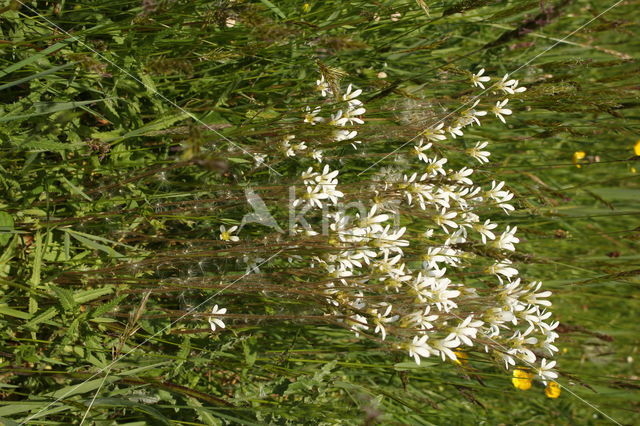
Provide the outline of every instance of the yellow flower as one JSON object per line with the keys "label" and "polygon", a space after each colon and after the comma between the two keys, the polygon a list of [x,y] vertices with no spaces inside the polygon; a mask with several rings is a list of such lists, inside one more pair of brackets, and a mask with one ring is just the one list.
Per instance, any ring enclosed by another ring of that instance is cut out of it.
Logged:
{"label": "yellow flower", "polygon": [[529,390],[532,386],[532,380],[534,375],[525,370],[521,369],[515,369],[513,372],[512,385],[513,383],[514,387],[520,390]]}
{"label": "yellow flower", "polygon": [[457,350],[453,352],[455,354],[457,358],[454,362],[456,364],[462,366],[462,365],[466,365],[468,363],[467,358],[468,360],[468,356],[465,352]]}
{"label": "yellow flower", "polygon": [[575,167],[581,168],[581,166],[579,163],[579,161],[585,158],[586,154],[584,151],[575,151],[572,157],[572,163],[577,166]]}
{"label": "yellow flower", "polygon": [[545,393],[548,398],[552,398],[554,399],[559,397],[561,393],[561,388],[559,384],[556,382],[552,381],[546,386],[545,391]]}
{"label": "yellow flower", "polygon": [[304,3],[303,8],[303,10],[305,13],[310,11],[311,7],[312,6],[308,3]]}
{"label": "yellow flower", "polygon": [[634,153],[636,156],[640,156],[640,140],[639,140],[635,143],[634,148]]}

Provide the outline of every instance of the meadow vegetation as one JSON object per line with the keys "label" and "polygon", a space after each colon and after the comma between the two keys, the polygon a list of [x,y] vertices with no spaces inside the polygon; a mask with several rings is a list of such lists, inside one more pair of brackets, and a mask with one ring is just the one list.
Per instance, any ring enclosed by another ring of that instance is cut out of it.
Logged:
{"label": "meadow vegetation", "polygon": [[640,2],[591,0],[428,1],[156,0],[50,1],[2,0],[0,6],[0,421],[6,424],[209,424],[633,424],[640,421],[638,303],[640,244],[640,106],[639,102]]}

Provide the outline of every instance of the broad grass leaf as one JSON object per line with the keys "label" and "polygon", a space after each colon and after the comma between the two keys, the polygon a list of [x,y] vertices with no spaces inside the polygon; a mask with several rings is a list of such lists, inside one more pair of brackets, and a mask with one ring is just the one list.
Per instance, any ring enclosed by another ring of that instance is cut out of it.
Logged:
{"label": "broad grass leaf", "polygon": [[0,246],[6,245],[10,240],[12,234],[14,230],[14,224],[13,217],[8,213],[0,210]]}

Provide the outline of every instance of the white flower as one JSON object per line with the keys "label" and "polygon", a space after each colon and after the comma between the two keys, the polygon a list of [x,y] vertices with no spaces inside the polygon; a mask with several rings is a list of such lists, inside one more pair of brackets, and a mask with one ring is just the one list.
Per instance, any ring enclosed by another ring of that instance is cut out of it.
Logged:
{"label": "white flower", "polygon": [[425,153],[423,152],[431,148],[432,144],[433,143],[428,143],[425,145],[423,145],[423,141],[421,138],[417,145],[414,146],[414,151],[418,157],[419,160],[426,162],[430,161],[429,160]]}
{"label": "white flower", "polygon": [[304,122],[309,124],[314,125],[317,123],[324,121],[324,118],[318,116],[322,108],[318,107],[317,107],[312,110],[308,105],[305,109]]}
{"label": "white flower", "polygon": [[323,151],[318,149],[316,149],[312,151],[311,155],[313,159],[319,162],[322,162],[323,156]]}
{"label": "white flower", "polygon": [[446,140],[446,136],[443,134],[445,133],[443,129],[445,123],[440,123],[434,127],[430,127],[426,129],[422,132],[423,136],[428,140],[434,142],[439,141]]}
{"label": "white flower", "polygon": [[479,223],[474,224],[472,227],[481,234],[482,242],[486,245],[486,239],[495,240],[495,234],[490,231],[498,226],[496,223],[491,223],[488,218],[483,224]]}
{"label": "white flower", "polygon": [[357,136],[358,132],[354,130],[351,131],[347,130],[338,130],[334,131],[333,136],[334,140],[340,142],[338,141],[349,140],[354,138]]}
{"label": "white flower", "polygon": [[473,321],[473,315],[469,315],[466,319],[459,324],[449,335],[446,339],[452,340],[457,339],[461,342],[468,346],[473,346],[473,341],[470,339],[475,339],[479,328],[484,322],[480,320]]}
{"label": "white flower", "polygon": [[451,348],[455,348],[460,345],[460,340],[455,337],[452,338],[448,337],[444,339],[435,340],[432,344],[433,350],[439,352],[443,361],[445,361],[447,357],[454,361],[457,360],[457,357]]}
{"label": "white flower", "polygon": [[514,79],[509,79],[509,75],[505,74],[500,82],[496,83],[495,88],[502,91],[507,94],[511,94],[512,95],[516,93],[520,93],[526,91],[526,87],[518,87],[519,81]]}
{"label": "white flower", "polygon": [[515,251],[515,247],[514,244],[520,242],[519,238],[515,237],[515,234],[517,230],[517,225],[511,228],[507,225],[506,231],[500,235],[500,237],[492,243],[492,246],[499,249],[503,249],[513,251]]}
{"label": "white flower", "polygon": [[449,231],[447,226],[454,228],[458,228],[458,224],[451,219],[455,218],[458,214],[454,211],[447,212],[445,208],[442,208],[438,214],[433,217],[434,222],[438,225],[442,227],[442,228],[447,234]]}
{"label": "white flower", "polygon": [[510,279],[512,277],[518,275],[518,270],[510,266],[512,263],[510,260],[506,259],[501,262],[497,260],[494,265],[493,265],[486,269],[488,273],[494,274],[500,278],[499,275],[502,275]]}
{"label": "white flower", "polygon": [[439,159],[435,157],[432,159],[427,158],[426,163],[427,163],[426,172],[427,176],[433,177],[438,174],[445,175],[446,173],[443,167],[445,163],[446,164],[448,160],[447,158],[443,158]]}
{"label": "white flower", "polygon": [[366,109],[362,107],[358,107],[354,108],[349,108],[344,114],[344,119],[350,124],[364,124],[364,122],[359,116],[363,115],[366,111]]}
{"label": "white flower", "polygon": [[477,160],[481,163],[488,163],[489,161],[488,157],[490,156],[490,151],[482,151],[488,144],[488,142],[479,142],[472,148],[466,150],[466,153]]}
{"label": "white flower", "polygon": [[476,74],[472,74],[471,79],[473,86],[478,87],[485,89],[485,87],[482,83],[490,81],[490,77],[488,76],[483,76],[485,70],[486,69],[482,68]]}
{"label": "white flower", "polygon": [[238,236],[230,235],[238,229],[238,226],[234,226],[232,227],[227,231],[225,226],[221,225],[219,229],[220,231],[220,239],[223,241],[230,241],[235,242],[239,241],[239,237]]}
{"label": "white flower", "polygon": [[267,156],[266,154],[255,153],[253,156],[256,166],[257,167],[258,167],[265,163]]}
{"label": "white flower", "polygon": [[457,125],[451,125],[453,126],[449,126],[445,129],[454,139],[458,136],[463,136],[464,134],[461,129],[461,127],[460,125],[456,126]]}
{"label": "white flower", "polygon": [[468,168],[464,166],[462,169],[449,175],[449,178],[459,184],[466,185],[473,185],[473,182],[468,177],[473,173],[473,169]]}
{"label": "white flower", "polygon": [[306,145],[303,141],[299,144],[291,144],[290,141],[295,139],[295,135],[286,135],[281,142],[281,148],[285,153],[286,157],[291,157],[295,156],[298,151],[306,149]]}
{"label": "white flower", "polygon": [[[360,219],[359,224],[360,227],[364,228],[371,225],[381,223],[389,220],[389,214],[382,214],[376,215],[377,209],[377,205],[374,205],[368,213],[367,217]],[[355,217],[360,218],[359,212]]]}
{"label": "white flower", "polygon": [[382,340],[386,340],[386,333],[385,324],[396,321],[399,317],[396,315],[389,317],[392,309],[392,305],[387,305],[384,313],[380,313],[378,309],[375,309],[374,312],[375,316],[373,321],[376,326],[374,332],[382,334]]}
{"label": "white flower", "polygon": [[501,190],[504,186],[505,182],[503,181],[499,183],[492,181],[492,186],[490,190],[486,191],[485,195],[493,200],[498,201],[505,198],[509,196],[510,192],[507,190]]}
{"label": "white flower", "polygon": [[344,117],[343,116],[343,111],[339,109],[336,113],[332,114],[330,119],[328,123],[329,125],[341,127],[347,124],[348,119]]}
{"label": "white flower", "polygon": [[[216,331],[216,326],[222,329],[226,328],[224,323],[221,319],[211,316],[208,317],[208,318],[212,331]],[[211,314],[214,315],[222,315],[226,314],[227,310],[226,308],[219,308],[217,304],[212,308]]]}
{"label": "white flower", "polygon": [[440,311],[449,312],[450,310],[458,307],[458,305],[450,299],[457,298],[460,294],[460,291],[456,290],[447,290],[451,280],[446,279],[435,279],[431,284],[431,290],[429,295],[428,293],[428,298]]}
{"label": "white flower", "polygon": [[551,369],[556,366],[556,361],[549,361],[548,363],[546,359],[542,359],[540,367],[536,369],[538,375],[546,386],[548,380],[552,380],[557,378],[558,374]]}
{"label": "white flower", "polygon": [[496,105],[492,108],[492,112],[504,123],[506,124],[506,121],[503,115],[511,115],[512,111],[508,108],[504,108],[509,101],[509,99],[504,99],[504,100],[496,102]]}
{"label": "white flower", "polygon": [[318,173],[314,171],[312,167],[309,167],[306,171],[301,173],[301,178],[305,185],[311,185],[316,182],[315,178],[319,175]]}
{"label": "white flower", "polygon": [[418,328],[422,330],[428,330],[434,328],[432,322],[436,321],[439,317],[438,315],[429,315],[431,307],[427,305],[424,310],[420,310],[410,313],[408,316],[404,317],[402,321],[408,325],[414,325]]}
{"label": "white flower", "polygon": [[320,79],[316,81],[316,89],[322,93],[320,94],[324,97],[328,96],[327,95],[332,93],[328,83],[325,80],[324,76],[322,75]]}
{"label": "white flower", "polygon": [[430,357],[432,350],[430,346],[426,343],[428,339],[428,335],[414,336],[413,340],[408,346],[409,352],[409,356],[414,358],[417,365],[420,365],[421,357],[425,358]]}
{"label": "white flower", "polygon": [[429,247],[426,253],[421,256],[423,263],[423,269],[429,270],[432,269],[438,269],[438,263],[448,262],[449,258],[447,254],[448,250],[443,247]]}
{"label": "white flower", "polygon": [[347,318],[347,324],[349,324],[351,329],[354,333],[356,337],[359,337],[361,331],[368,330],[367,319],[363,316],[359,314],[355,314]]}
{"label": "white flower", "polygon": [[322,208],[322,200],[329,198],[328,194],[322,192],[322,189],[320,185],[314,187],[308,186],[306,187],[306,191],[302,198],[296,199],[293,203],[293,207],[297,207],[297,206],[302,204],[307,203],[318,208]]}
{"label": "white flower", "polygon": [[478,126],[482,125],[477,117],[486,116],[487,112],[485,111],[479,111],[474,109],[478,104],[480,100],[476,100],[472,106],[468,109],[463,112],[458,122],[464,126],[472,124],[475,122]]}
{"label": "white flower", "polygon": [[352,92],[353,87],[350,83],[349,85],[346,92],[342,97],[342,101],[347,101],[350,107],[357,107],[362,105],[362,102],[357,99],[356,98],[362,93],[362,89],[358,89]]}
{"label": "white flower", "polygon": [[329,165],[325,165],[321,174],[317,175],[315,178],[316,182],[321,185],[333,185],[337,184],[337,180],[333,180],[340,174],[338,170],[331,171]]}
{"label": "white flower", "polygon": [[552,292],[547,290],[539,293],[534,293],[539,290],[543,282],[532,282],[527,288],[528,294],[524,296],[523,300],[527,303],[533,305],[537,305],[549,307],[553,304],[550,301],[542,299],[552,296]]}

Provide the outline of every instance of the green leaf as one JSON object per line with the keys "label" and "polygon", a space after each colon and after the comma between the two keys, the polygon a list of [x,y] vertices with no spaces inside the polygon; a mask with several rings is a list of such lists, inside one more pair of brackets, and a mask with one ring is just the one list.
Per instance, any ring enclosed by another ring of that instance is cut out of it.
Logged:
{"label": "green leaf", "polygon": [[55,67],[54,67],[36,74],[19,79],[9,83],[3,84],[5,85],[0,86],[0,91],[32,80],[44,77],[50,74],[53,74],[58,71],[69,67],[75,64],[73,63],[68,63]]}
{"label": "green leaf", "polygon": [[77,306],[73,296],[73,291],[66,289],[53,285],[50,286],[56,294],[60,303],[64,310],[66,312],[74,310]]}
{"label": "green leaf", "polygon": [[0,78],[1,78],[27,65],[29,65],[35,62],[64,47],[69,43],[77,39],[75,37],[71,37],[71,38],[64,40],[53,45],[41,51],[34,54],[23,60],[11,65],[0,71]]}
{"label": "green leaf", "polygon": [[72,150],[77,150],[81,148],[86,146],[85,144],[67,143],[58,142],[35,138],[16,144],[16,146],[20,149],[39,152],[40,151],[49,151]]}
{"label": "green leaf", "polygon": [[93,100],[72,102],[45,102],[34,104],[35,112],[27,114],[17,115],[0,116],[0,122],[8,122],[18,120],[27,119],[38,116],[51,114],[57,112],[69,110],[77,108],[83,105],[88,105],[107,100],[105,99],[97,99]]}
{"label": "green leaf", "polygon": [[87,195],[78,187],[69,181],[66,177],[62,176],[59,178],[71,188],[71,192],[77,194],[81,196],[88,201],[92,202],[94,200]]}
{"label": "green leaf", "polygon": [[20,237],[16,234],[7,247],[2,251],[2,255],[0,255],[0,277],[4,277],[8,274],[10,270],[10,266],[9,262],[15,255],[16,249],[20,241]]}
{"label": "green leaf", "polygon": [[282,12],[280,8],[278,8],[275,4],[268,0],[260,0],[262,3],[275,13],[282,19],[286,19],[286,15]]}
{"label": "green leaf", "polygon": [[110,301],[96,308],[90,315],[91,318],[100,318],[105,313],[109,312],[122,302],[123,300],[127,298],[128,295],[122,294]]}
{"label": "green leaf", "polygon": [[3,315],[10,316],[22,319],[29,319],[33,316],[31,314],[21,311],[10,308],[5,305],[0,305],[0,315]]}
{"label": "green leaf", "polygon": [[[70,234],[74,238],[80,242],[87,247],[91,249],[102,251],[111,256],[116,258],[124,256],[112,248],[105,245],[97,242],[96,240],[107,240],[103,238],[77,232],[67,229],[63,230]],[[85,235],[90,237],[91,238],[85,237]]]}
{"label": "green leaf", "polygon": [[111,376],[112,377],[94,379],[74,385],[67,386],[56,391],[45,394],[50,397],[56,399],[68,398],[72,396],[86,393],[94,391],[109,383],[111,383],[119,380],[119,377]]}
{"label": "green leaf", "polygon": [[198,419],[202,421],[207,425],[214,426],[222,425],[222,421],[216,418],[212,412],[203,407],[202,403],[195,398],[187,397],[186,400],[187,404],[195,410],[198,414]]}
{"label": "green leaf", "polygon": [[0,416],[10,415],[32,411],[37,411],[39,416],[32,416],[35,418],[44,415],[62,411],[69,409],[70,407],[66,405],[55,407],[51,409],[45,409],[49,405],[48,401],[31,402],[19,401],[9,401],[5,402],[0,402],[4,406],[0,408]]}
{"label": "green leaf", "polygon": [[108,406],[111,407],[127,407],[143,413],[154,419],[164,425],[172,425],[171,421],[155,408],[148,405],[128,400],[116,398],[99,398],[94,401],[93,406],[98,407]]}
{"label": "green leaf", "polygon": [[93,289],[80,291],[73,294],[73,299],[76,303],[80,303],[80,304],[88,302],[96,299],[113,292],[113,287],[102,287],[104,288]]}
{"label": "green leaf", "polygon": [[12,234],[14,230],[14,222],[13,218],[10,214],[6,212],[0,211],[0,246],[6,245],[10,240]]}
{"label": "green leaf", "polygon": [[250,163],[252,162],[245,159],[237,157],[228,157],[227,159],[232,162],[235,163]]}
{"label": "green leaf", "polygon": [[41,323],[49,320],[54,317],[58,314],[58,310],[54,307],[51,307],[46,310],[31,320],[24,324],[24,327],[29,328],[33,328],[37,325]]}
{"label": "green leaf", "polygon": [[429,368],[435,365],[438,365],[438,363],[430,362],[426,362],[422,359],[420,365],[418,365],[412,361],[402,362],[394,364],[394,369],[398,371],[406,371],[420,369]]}
{"label": "green leaf", "polygon": [[18,423],[6,418],[0,417],[0,424],[4,425],[5,426],[19,426],[19,424]]}

